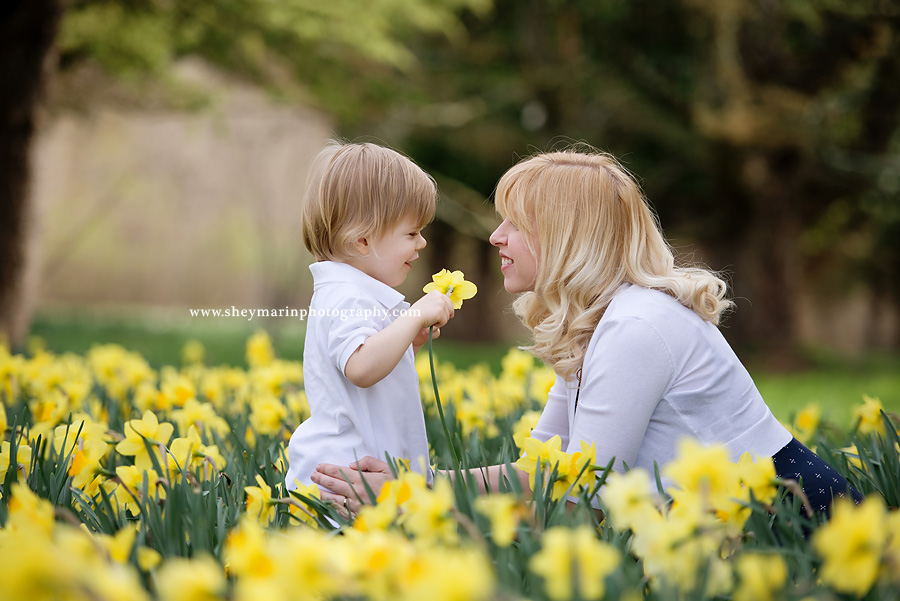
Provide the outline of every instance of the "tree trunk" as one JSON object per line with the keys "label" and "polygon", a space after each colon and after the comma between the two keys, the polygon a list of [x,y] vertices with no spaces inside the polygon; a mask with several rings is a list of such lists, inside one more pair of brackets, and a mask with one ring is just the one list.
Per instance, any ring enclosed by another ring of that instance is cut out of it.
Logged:
{"label": "tree trunk", "polygon": [[21,302],[25,257],[30,175],[30,150],[36,127],[37,111],[48,72],[48,64],[62,9],[60,0],[7,0],[0,10],[0,103],[0,339],[4,339],[12,346],[20,345],[27,328],[24,309]]}

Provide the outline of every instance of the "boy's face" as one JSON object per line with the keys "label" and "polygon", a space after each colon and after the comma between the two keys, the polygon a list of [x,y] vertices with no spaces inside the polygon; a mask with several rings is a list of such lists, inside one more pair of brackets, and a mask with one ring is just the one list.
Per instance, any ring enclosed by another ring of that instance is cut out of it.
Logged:
{"label": "boy's face", "polygon": [[392,287],[398,286],[404,282],[411,268],[411,263],[418,259],[418,251],[426,246],[426,242],[421,233],[421,225],[411,218],[407,218],[378,238],[365,238],[357,242],[357,248],[361,255],[348,262],[368,275]]}

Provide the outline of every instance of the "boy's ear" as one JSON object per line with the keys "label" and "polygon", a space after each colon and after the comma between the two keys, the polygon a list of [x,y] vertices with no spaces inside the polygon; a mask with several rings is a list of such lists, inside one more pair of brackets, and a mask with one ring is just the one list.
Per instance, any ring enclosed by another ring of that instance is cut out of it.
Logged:
{"label": "boy's ear", "polygon": [[355,248],[358,253],[362,256],[366,256],[370,253],[371,249],[368,242],[367,238],[363,237],[357,240],[355,244]]}

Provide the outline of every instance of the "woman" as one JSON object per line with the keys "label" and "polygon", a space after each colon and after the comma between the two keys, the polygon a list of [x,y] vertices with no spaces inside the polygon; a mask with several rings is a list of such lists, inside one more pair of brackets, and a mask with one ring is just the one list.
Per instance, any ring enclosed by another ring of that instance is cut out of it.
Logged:
{"label": "woman", "polygon": [[[812,510],[827,512],[833,499],[849,493],[858,501],[862,498],[841,475],[792,437],[771,413],[742,364],[716,327],[723,312],[730,308],[724,281],[704,269],[675,267],[673,255],[648,204],[632,176],[610,154],[571,150],[538,155],[518,163],[501,178],[496,191],[496,208],[504,220],[490,238],[499,251],[505,290],[521,294],[514,303],[516,313],[534,335],[530,351],[556,371],[557,377],[544,410],[531,436],[544,440],[559,434],[564,451],[577,452],[581,440],[597,445],[597,464],[604,465],[615,456],[614,470],[641,467],[653,472],[655,460],[661,468],[675,457],[677,444],[683,437],[725,446],[734,462],[744,453],[773,457],[778,477],[801,481]],[[333,500],[355,511],[359,502],[344,475],[355,485],[363,473],[375,490],[390,475],[384,463],[368,457],[352,469],[321,465],[312,480],[338,493]],[[503,466],[491,466],[487,471],[492,488],[497,488]]]}

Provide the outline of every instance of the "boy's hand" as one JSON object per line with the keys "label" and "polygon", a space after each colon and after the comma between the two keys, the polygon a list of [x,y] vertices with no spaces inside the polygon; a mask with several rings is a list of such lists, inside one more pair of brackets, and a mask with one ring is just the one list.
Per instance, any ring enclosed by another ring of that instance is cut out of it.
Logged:
{"label": "boy's hand", "polygon": [[[421,327],[426,329],[434,325],[436,329],[446,324],[454,315],[454,311],[452,301],[445,295],[437,291],[431,291],[411,306],[410,310],[413,315],[417,315],[420,319]],[[422,336],[420,332],[416,339]],[[427,341],[427,332],[425,340]]]}

